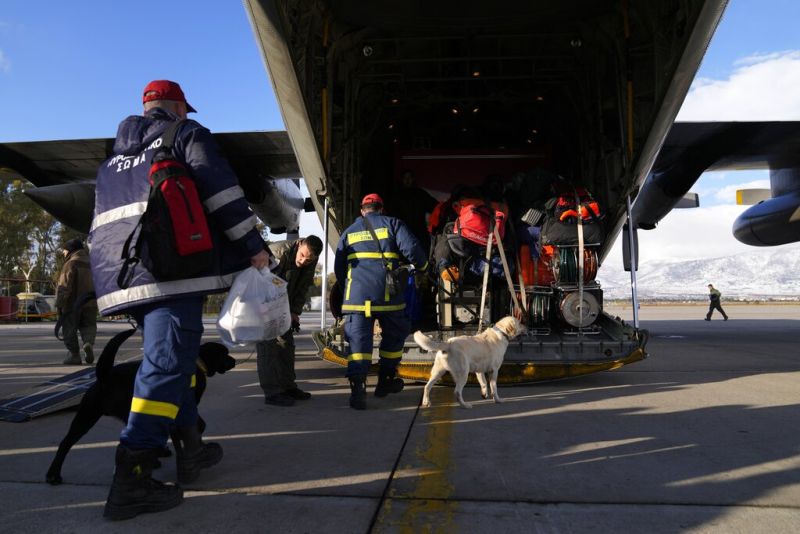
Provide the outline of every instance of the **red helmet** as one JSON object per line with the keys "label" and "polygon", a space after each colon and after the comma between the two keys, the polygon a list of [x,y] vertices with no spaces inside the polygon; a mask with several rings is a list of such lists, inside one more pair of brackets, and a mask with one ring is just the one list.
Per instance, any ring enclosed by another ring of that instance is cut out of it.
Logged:
{"label": "red helmet", "polygon": [[361,202],[361,206],[369,204],[379,204],[383,206],[384,202],[381,196],[375,193],[371,193],[366,195]]}

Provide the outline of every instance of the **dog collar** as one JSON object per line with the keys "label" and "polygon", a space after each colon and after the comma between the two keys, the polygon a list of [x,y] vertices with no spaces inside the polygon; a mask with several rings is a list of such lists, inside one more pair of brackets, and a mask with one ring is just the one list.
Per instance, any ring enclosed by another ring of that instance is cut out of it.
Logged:
{"label": "dog collar", "polygon": [[508,340],[510,340],[510,337],[504,332],[495,326],[492,326],[492,329],[504,337]]}
{"label": "dog collar", "polygon": [[205,364],[202,360],[201,358],[197,358],[196,361],[196,365],[199,370],[203,372],[204,376],[208,374],[208,370]]}

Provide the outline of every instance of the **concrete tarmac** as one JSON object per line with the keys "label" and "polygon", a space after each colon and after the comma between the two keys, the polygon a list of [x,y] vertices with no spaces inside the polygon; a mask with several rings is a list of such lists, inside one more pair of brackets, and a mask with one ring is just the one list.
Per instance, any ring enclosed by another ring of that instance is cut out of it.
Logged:
{"label": "concrete tarmac", "polygon": [[[649,359],[621,369],[564,381],[500,388],[503,404],[481,400],[477,387],[464,390],[474,409],[459,408],[449,387],[434,388],[431,409],[420,409],[421,385],[408,385],[403,392],[380,400],[372,396],[375,377],[369,379],[368,411],[358,413],[347,406],[349,391],[342,368],[318,359],[308,333],[319,324],[319,314],[303,314],[303,332],[296,337],[298,384],[314,396],[289,408],[264,405],[252,350],[233,351],[239,365],[227,374],[211,377],[199,410],[208,424],[205,440],[220,442],[226,455],[219,465],[203,472],[197,482],[186,487],[184,504],[172,510],[119,522],[103,521],[102,510],[113,472],[114,452],[122,423],[105,416],[67,456],[60,487],[45,484],[45,472],[74,415],[74,410],[48,415],[23,423],[0,423],[0,533],[131,532],[430,533],[628,533],[796,533],[800,525],[800,305],[734,305],[723,303],[732,320],[703,322],[706,306],[643,306],[641,312],[642,326],[650,329]],[[52,324],[0,325],[0,398],[77,369],[60,364],[66,350],[52,335]],[[117,362],[141,356],[141,339],[134,335],[117,355]],[[101,322],[98,348],[126,325]],[[168,457],[155,475],[165,481],[175,481],[175,461]],[[609,311],[629,321],[630,307]],[[207,323],[205,340],[216,340],[215,327]]]}

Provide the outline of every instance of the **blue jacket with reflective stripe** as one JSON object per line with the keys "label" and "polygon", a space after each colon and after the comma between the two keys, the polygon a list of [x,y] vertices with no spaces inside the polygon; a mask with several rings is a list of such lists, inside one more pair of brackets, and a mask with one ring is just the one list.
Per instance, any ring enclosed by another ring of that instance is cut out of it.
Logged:
{"label": "blue jacket with reflective stripe", "polygon": [[137,224],[146,206],[149,192],[148,178],[151,159],[161,143],[161,136],[169,125],[179,117],[159,108],[153,108],[143,116],[129,116],[120,124],[114,146],[114,156],[102,163],[97,176],[94,217],[89,237],[91,266],[99,310],[104,315],[119,313],[135,306],[177,296],[201,295],[228,289],[236,273],[249,266],[250,258],[266,247],[255,225],[257,221],[246,202],[237,179],[208,130],[193,120],[186,120],[177,133],[173,149],[176,159],[184,161],[190,169],[207,216],[216,254],[214,270],[189,279],[157,282],[141,263],[136,265],[132,282],[128,289],[119,289],[117,280],[123,261],[121,257],[124,243]]}
{"label": "blue jacket with reflective stripe", "polygon": [[391,298],[387,297],[385,285],[385,267],[380,253],[381,249],[393,268],[402,262],[412,263],[419,269],[427,269],[427,254],[405,224],[399,219],[376,213],[368,213],[369,220],[379,240],[380,249],[364,223],[363,217],[359,217],[342,235],[338,244],[335,257],[334,268],[337,281],[343,292],[343,313],[364,313],[401,310],[405,307],[403,292]]}

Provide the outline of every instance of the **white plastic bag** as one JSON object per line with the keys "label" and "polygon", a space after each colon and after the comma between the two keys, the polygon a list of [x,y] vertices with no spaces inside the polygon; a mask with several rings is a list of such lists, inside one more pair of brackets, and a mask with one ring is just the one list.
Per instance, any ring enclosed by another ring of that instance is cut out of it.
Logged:
{"label": "white plastic bag", "polygon": [[277,338],[291,328],[291,316],[287,292],[287,282],[276,276],[267,269],[259,270],[251,266],[236,277],[223,306],[217,324],[218,333],[227,346],[244,345]]}

